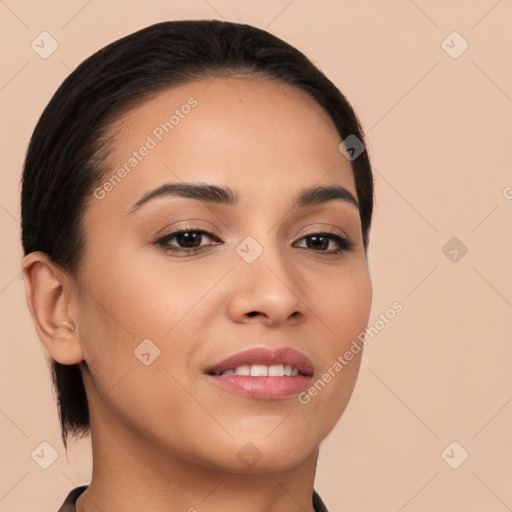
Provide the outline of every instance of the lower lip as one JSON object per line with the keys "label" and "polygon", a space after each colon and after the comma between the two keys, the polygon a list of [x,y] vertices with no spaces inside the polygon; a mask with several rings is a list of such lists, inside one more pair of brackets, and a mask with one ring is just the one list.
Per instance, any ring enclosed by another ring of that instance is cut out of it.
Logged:
{"label": "lower lip", "polygon": [[262,377],[235,375],[208,375],[218,385],[227,390],[253,398],[268,400],[289,398],[298,394],[306,389],[310,384],[311,376],[305,376],[301,375],[280,377]]}

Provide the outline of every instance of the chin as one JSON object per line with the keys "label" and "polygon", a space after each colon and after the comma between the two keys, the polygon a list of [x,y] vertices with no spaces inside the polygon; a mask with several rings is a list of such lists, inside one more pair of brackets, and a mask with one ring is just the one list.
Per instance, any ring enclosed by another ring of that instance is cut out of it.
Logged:
{"label": "chin", "polygon": [[316,443],[314,435],[310,432],[301,435],[296,432],[289,432],[284,432],[279,435],[275,432],[272,434],[243,443],[241,447],[237,450],[237,458],[239,463],[235,470],[249,473],[268,472],[276,472],[289,470],[301,464],[317,450],[320,442]]}

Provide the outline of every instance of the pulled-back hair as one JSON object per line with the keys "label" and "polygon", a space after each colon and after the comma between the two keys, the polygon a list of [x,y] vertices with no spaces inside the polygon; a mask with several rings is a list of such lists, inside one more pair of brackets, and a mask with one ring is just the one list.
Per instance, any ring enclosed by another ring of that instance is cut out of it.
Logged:
{"label": "pulled-back hair", "polygon": [[[110,171],[106,156],[109,152],[108,128],[123,114],[166,89],[198,80],[240,74],[278,81],[293,86],[315,100],[329,116],[342,139],[353,134],[364,143],[364,136],[355,113],[346,99],[338,89],[304,54],[272,34],[249,25],[212,20],[161,22],[135,32],[104,47],[82,62],[62,83],[41,115],[30,141],[23,169],[21,206],[23,247],[25,254],[35,251],[44,251],[56,263],[72,275],[79,269],[85,249],[82,220],[93,190]],[[79,437],[86,435],[91,428],[86,394],[79,364],[63,365],[51,359],[50,363],[60,420],[63,444],[66,448],[69,434]],[[368,155],[366,151],[351,162],[355,181],[365,252],[368,245],[373,206],[373,177]]]}

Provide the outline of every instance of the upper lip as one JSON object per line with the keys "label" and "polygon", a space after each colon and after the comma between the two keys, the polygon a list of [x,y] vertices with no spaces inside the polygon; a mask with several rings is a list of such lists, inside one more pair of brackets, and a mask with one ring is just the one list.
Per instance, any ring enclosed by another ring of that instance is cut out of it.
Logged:
{"label": "upper lip", "polygon": [[294,349],[287,347],[276,349],[272,349],[264,347],[257,347],[242,351],[237,353],[208,368],[206,372],[210,374],[219,374],[223,371],[229,369],[234,369],[239,366],[244,365],[278,365],[280,364],[295,367],[299,370],[299,373],[308,376],[313,374],[313,365],[311,360],[303,354]]}

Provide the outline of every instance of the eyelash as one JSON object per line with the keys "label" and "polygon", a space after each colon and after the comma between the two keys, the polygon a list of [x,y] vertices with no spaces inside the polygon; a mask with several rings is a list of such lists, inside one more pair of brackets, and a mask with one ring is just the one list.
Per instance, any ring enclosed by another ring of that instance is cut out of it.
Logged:
{"label": "eyelash", "polygon": [[[171,232],[157,240],[155,244],[163,248],[166,252],[179,253],[187,255],[201,252],[206,246],[202,246],[194,248],[188,248],[174,247],[169,245],[169,241],[181,234],[188,233],[194,233],[207,236],[213,239],[219,239],[217,234],[198,228],[191,226],[187,226]],[[328,230],[320,232],[314,232],[304,236],[300,240],[317,236],[323,237],[335,241],[338,245],[340,249],[328,251],[315,251],[315,249],[310,249],[321,254],[338,255],[344,252],[347,252],[353,249],[354,243],[348,238],[344,237],[333,231]],[[300,248],[308,249],[306,246]],[[219,245],[218,242],[213,245]]]}

